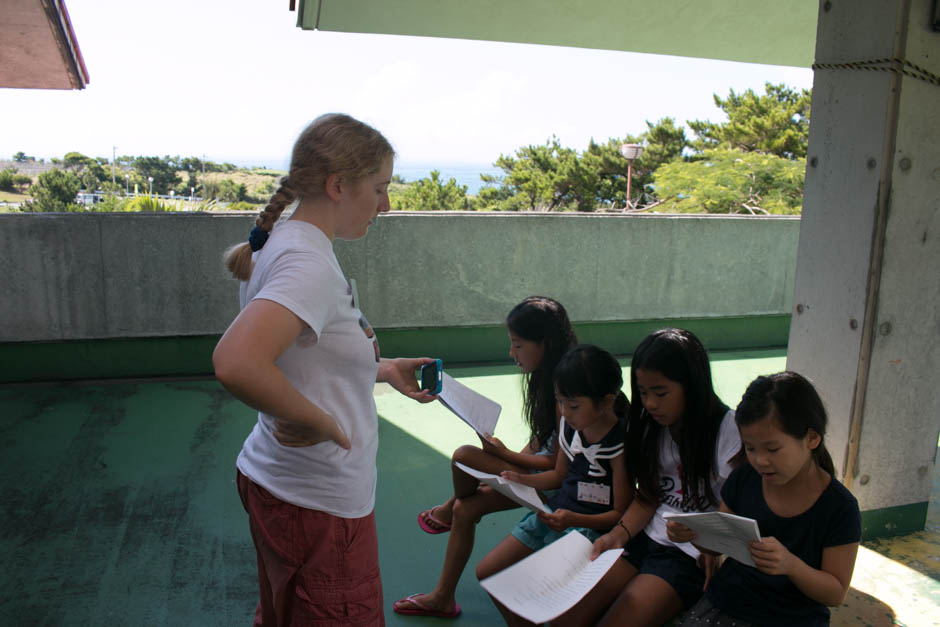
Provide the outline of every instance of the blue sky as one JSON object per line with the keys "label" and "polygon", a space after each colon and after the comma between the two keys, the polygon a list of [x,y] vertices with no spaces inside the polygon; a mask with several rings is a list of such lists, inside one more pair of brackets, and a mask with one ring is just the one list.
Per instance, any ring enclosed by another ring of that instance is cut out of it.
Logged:
{"label": "blue sky", "polygon": [[114,145],[118,154],[199,156],[246,165],[284,166],[295,136],[309,120],[326,111],[345,111],[376,126],[393,142],[402,164],[487,164],[523,145],[542,143],[554,134],[567,146],[582,150],[592,137],[599,140],[643,132],[646,121],[671,116],[681,123],[691,119],[722,120],[712,96],[751,88],[762,92],[765,81],[810,89],[812,70],[620,52],[459,40],[300,31],[286,1],[230,0],[164,0],[156,4],[121,0],[65,0],[91,77],[89,86],[78,92],[0,89],[0,159],[19,151],[46,159],[73,150],[110,159]]}

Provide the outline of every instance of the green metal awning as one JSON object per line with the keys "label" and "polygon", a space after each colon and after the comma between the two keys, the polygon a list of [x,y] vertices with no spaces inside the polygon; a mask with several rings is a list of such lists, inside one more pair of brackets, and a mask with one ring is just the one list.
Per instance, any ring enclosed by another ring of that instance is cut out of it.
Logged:
{"label": "green metal awning", "polygon": [[408,35],[525,43],[627,51],[810,68],[814,59],[818,3],[814,0],[757,1],[753,0],[365,0],[297,0],[298,26],[306,30]]}

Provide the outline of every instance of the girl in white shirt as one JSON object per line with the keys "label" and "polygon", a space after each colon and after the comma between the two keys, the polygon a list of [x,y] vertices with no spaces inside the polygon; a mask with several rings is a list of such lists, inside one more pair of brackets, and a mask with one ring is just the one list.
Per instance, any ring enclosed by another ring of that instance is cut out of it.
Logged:
{"label": "girl in white shirt", "polygon": [[733,469],[730,463],[742,447],[733,412],[720,401],[713,388],[708,357],[700,341],[689,331],[671,328],[653,332],[638,345],[631,362],[632,401],[627,424],[626,457],[628,474],[637,484],[637,496],[611,531],[594,541],[593,556],[612,548],[625,548],[624,556],[577,606],[554,621],[552,625],[660,625],[699,601],[705,581],[704,567],[711,567],[691,543],[676,544],[667,538],[664,514],[715,510],[719,506],[721,485]]}

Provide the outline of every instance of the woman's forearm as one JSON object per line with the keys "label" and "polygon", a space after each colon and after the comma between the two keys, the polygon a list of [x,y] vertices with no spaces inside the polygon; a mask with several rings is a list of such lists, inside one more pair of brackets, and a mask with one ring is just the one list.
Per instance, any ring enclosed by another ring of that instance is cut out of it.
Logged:
{"label": "woman's forearm", "polygon": [[263,364],[244,362],[236,367],[228,368],[223,365],[217,365],[216,372],[217,379],[237,398],[254,409],[278,418],[303,425],[329,436],[338,428],[335,419],[296,390],[281,370],[274,364]]}
{"label": "woman's forearm", "polygon": [[394,367],[393,359],[384,357],[379,359],[379,367],[376,376],[376,382],[383,383],[389,381],[394,371],[395,365]]}

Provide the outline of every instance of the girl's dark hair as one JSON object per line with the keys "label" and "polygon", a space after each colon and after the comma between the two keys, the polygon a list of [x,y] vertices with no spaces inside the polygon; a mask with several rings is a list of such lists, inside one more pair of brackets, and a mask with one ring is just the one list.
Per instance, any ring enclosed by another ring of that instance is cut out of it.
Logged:
{"label": "girl's dark hair", "polygon": [[739,428],[759,421],[766,417],[772,417],[783,432],[795,438],[803,439],[811,428],[820,435],[820,442],[813,452],[813,457],[818,466],[830,474],[835,475],[833,462],[824,442],[827,423],[827,415],[822,401],[812,383],[796,372],[786,371],[780,373],[758,377],[749,384],[737,408],[735,419]]}
{"label": "girl's dark hair", "polygon": [[608,352],[594,345],[581,344],[567,352],[556,365],[554,373],[554,384],[558,393],[566,397],[584,396],[590,398],[596,407],[608,394],[615,394],[614,413],[624,417],[629,409],[629,402],[621,390],[623,383],[622,371],[619,362]]}
{"label": "girl's dark hair", "polygon": [[680,455],[683,501],[689,503],[693,509],[704,509],[706,504],[717,505],[718,499],[711,489],[711,480],[715,472],[715,452],[720,425],[728,409],[714,392],[709,361],[705,348],[697,337],[689,331],[675,328],[666,328],[648,335],[636,348],[631,363],[631,404],[626,442],[628,473],[637,480],[639,497],[646,503],[655,504],[659,503],[659,464],[660,438],[664,428],[645,411],[638,388],[636,370],[658,371],[666,378],[681,385],[685,399],[685,409],[675,436]]}
{"label": "girl's dark hair", "polygon": [[525,340],[541,343],[545,350],[539,367],[531,373],[526,373],[523,378],[523,414],[531,433],[540,446],[544,446],[556,428],[556,406],[553,381],[554,369],[564,353],[577,343],[577,339],[564,307],[552,298],[539,296],[530,296],[514,307],[507,316],[506,325],[513,334]]}

